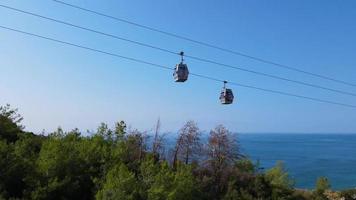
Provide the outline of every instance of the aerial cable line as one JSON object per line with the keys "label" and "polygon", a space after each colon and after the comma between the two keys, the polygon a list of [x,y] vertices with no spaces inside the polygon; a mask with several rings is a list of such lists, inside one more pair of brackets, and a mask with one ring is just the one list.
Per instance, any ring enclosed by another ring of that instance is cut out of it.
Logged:
{"label": "aerial cable line", "polygon": [[[321,89],[342,94],[352,96],[356,96],[355,93],[339,90],[314,84],[287,78],[262,72],[252,70],[245,68],[222,63],[211,60],[190,55],[185,55],[185,57],[193,59],[198,61],[212,64],[223,67],[241,71],[271,78],[280,80],[294,83],[319,89]],[[174,51],[159,47],[145,43],[134,40],[131,40],[126,38],[111,34],[78,25],[64,21],[48,17],[34,13],[15,8],[0,4],[0,8],[1,7],[26,14],[47,20],[80,29],[109,37],[138,45],[150,48],[175,55],[180,55]]]}
{"label": "aerial cable line", "polygon": [[331,77],[307,71],[294,67],[269,60],[254,56],[219,46],[205,42],[196,40],[188,37],[183,36],[173,33],[165,31],[149,26],[141,24],[125,19],[106,14],[93,10],[85,8],[59,0],[53,0],[54,2],[84,11],[104,17],[128,24],[148,30],[166,35],[172,37],[183,40],[187,41],[207,47],[219,50],[228,53],[235,55],[240,56],[247,58],[267,64],[297,72],[301,73],[320,78],[326,80],[346,85],[356,87],[356,84],[347,81],[341,80]]}
{"label": "aerial cable line", "polygon": [[[85,46],[72,43],[40,35],[20,30],[0,25],[0,28],[19,33],[51,41],[58,43],[83,49],[95,52],[112,56],[144,64],[148,65],[167,70],[173,70],[173,69],[165,66],[130,57],[124,56],[118,54],[105,51]],[[217,82],[228,83],[232,85],[248,88],[266,92],[278,94],[286,96],[297,97],[297,98],[306,99],[318,102],[332,104],[352,108],[356,108],[356,105],[354,105],[343,103],[326,100],[317,98],[300,95],[295,94],[276,90],[267,89],[259,87],[248,85],[242,84],[235,82],[230,82],[213,77],[194,73],[189,73],[193,76],[199,77],[205,79]]]}

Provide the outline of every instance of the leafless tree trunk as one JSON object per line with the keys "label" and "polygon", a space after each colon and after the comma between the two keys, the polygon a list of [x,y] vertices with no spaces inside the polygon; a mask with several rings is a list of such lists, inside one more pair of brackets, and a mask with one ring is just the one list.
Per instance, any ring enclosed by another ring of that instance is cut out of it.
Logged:
{"label": "leafless tree trunk", "polygon": [[163,145],[164,135],[160,134],[161,123],[160,118],[157,121],[156,125],[154,129],[154,136],[152,146],[152,152],[154,156],[156,161],[160,160],[161,157],[163,153],[164,143]]}
{"label": "leafless tree trunk", "polygon": [[173,169],[176,169],[177,164],[178,160],[178,155],[181,149],[182,143],[182,137],[179,136],[176,143],[173,153]]}

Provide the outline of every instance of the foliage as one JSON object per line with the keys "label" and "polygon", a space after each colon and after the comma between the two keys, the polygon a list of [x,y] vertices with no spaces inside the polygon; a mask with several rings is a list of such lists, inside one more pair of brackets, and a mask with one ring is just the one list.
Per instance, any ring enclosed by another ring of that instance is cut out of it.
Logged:
{"label": "foliage", "polygon": [[19,110],[15,109],[11,109],[9,104],[5,105],[7,106],[0,106],[0,139],[2,139],[8,142],[15,143],[18,139],[20,134],[21,134],[24,127],[20,124],[23,119],[17,112]]}
{"label": "foliage", "polygon": [[319,177],[316,183],[315,191],[314,189],[313,195],[316,200],[328,200],[327,196],[326,196],[325,192],[331,188],[330,184],[327,178],[325,177]]}
{"label": "foliage", "polygon": [[344,198],[342,198],[339,192],[335,192],[330,190],[326,190],[324,193],[324,194],[328,200],[344,200]]}
{"label": "foliage", "polygon": [[342,199],[349,200],[356,198],[356,190],[347,190],[339,192],[330,191],[330,184],[326,178],[321,178],[317,181],[316,188],[313,192],[293,189],[293,182],[289,177],[282,163],[278,162],[276,166],[264,172],[259,168],[259,163],[255,164],[240,153],[236,135],[232,134],[228,129],[220,125],[211,130],[206,145],[201,139],[201,134],[196,123],[192,121],[188,121],[181,130],[176,144],[172,149],[173,155],[170,159],[164,159],[163,152],[164,147],[163,136],[159,134],[160,120],[157,123],[152,144],[148,144],[147,134],[134,129],[128,130],[124,121],[117,122],[112,131],[106,123],[101,123],[95,133],[85,136],[77,129],[67,132],[60,128],[46,136],[25,132],[21,123],[22,117],[18,114],[16,109],[11,109],[8,105],[0,108],[0,199],[94,199],[107,200],[112,199],[145,200],[248,200],[281,200]]}
{"label": "foliage", "polygon": [[346,199],[344,200],[355,200],[356,198],[356,189],[347,189],[349,190],[340,191],[340,195],[344,198]]}
{"label": "foliage", "polygon": [[106,176],[106,180],[101,190],[97,193],[96,198],[102,200],[111,200],[120,199],[135,200],[139,200],[140,198],[138,191],[139,190],[139,186],[134,174],[128,170],[128,168],[123,164],[117,164],[108,172]]}

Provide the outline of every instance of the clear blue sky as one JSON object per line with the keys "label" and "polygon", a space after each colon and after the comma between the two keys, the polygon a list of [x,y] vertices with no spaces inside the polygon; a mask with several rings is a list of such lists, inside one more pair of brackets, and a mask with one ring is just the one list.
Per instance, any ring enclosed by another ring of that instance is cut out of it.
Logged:
{"label": "clear blue sky", "polygon": [[[170,131],[177,130],[186,120],[195,119],[203,130],[208,130],[220,123],[237,132],[356,132],[356,109],[347,108],[267,93],[239,87],[232,87],[237,101],[233,105],[223,106],[219,104],[218,97],[222,84],[192,77],[184,84],[174,83],[170,72],[123,60],[18,34],[0,29],[0,105],[9,103],[14,107],[18,107],[25,119],[24,124],[28,130],[39,132],[43,129],[51,131],[60,126],[67,130],[77,127],[82,130],[95,129],[100,122],[106,122],[111,125],[118,120],[124,120],[133,127],[143,130],[151,129],[159,116],[162,121],[164,130]],[[190,0],[174,1],[159,0],[151,1],[132,0],[92,1],[77,0],[68,2],[178,34],[300,68],[301,69],[356,83],[356,73],[356,2],[351,0],[347,1],[300,0],[286,1],[236,1]],[[121,36],[177,51],[183,50],[189,54],[251,69],[351,92],[356,92],[356,87],[351,87],[277,68],[272,66],[203,47],[76,10],[53,2],[49,0],[20,1],[2,0],[2,4],[22,9]],[[178,57],[80,30],[0,8],[0,24],[124,55],[129,56],[172,67],[179,61]],[[187,59],[190,71],[242,83],[309,96],[352,104],[356,104],[356,97],[348,96],[320,90],[237,71],[226,69]]]}

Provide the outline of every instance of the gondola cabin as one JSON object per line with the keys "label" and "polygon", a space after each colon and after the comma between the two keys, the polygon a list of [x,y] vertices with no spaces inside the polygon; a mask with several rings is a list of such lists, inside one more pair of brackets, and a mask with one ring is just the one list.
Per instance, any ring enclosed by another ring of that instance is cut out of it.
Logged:
{"label": "gondola cabin", "polygon": [[223,86],[220,96],[219,100],[220,99],[221,104],[232,104],[234,99],[234,96],[232,90],[225,87],[225,84],[228,82],[224,82],[224,88]]}
{"label": "gondola cabin", "polygon": [[184,61],[184,52],[180,52],[181,60],[181,62],[175,66],[174,72],[173,75],[176,83],[177,82],[184,82],[188,79],[189,71],[187,65],[183,63]]}
{"label": "gondola cabin", "polygon": [[175,70],[173,75],[175,80],[175,82],[184,82],[188,79],[189,71],[187,65],[182,63],[180,63],[176,65]]}

